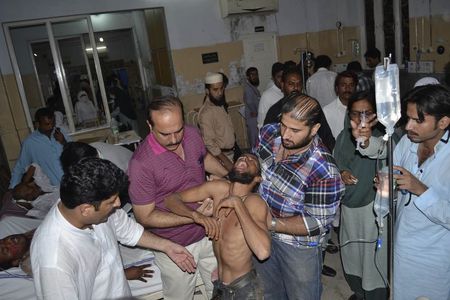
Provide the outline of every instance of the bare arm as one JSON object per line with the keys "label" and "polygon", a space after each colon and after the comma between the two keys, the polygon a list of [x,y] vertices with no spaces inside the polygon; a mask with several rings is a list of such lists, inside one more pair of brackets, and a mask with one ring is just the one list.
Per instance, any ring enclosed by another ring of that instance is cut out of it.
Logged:
{"label": "bare arm", "polygon": [[223,166],[228,172],[232,170],[233,166],[233,164],[223,152],[222,152],[216,156],[216,157],[220,162]]}
{"label": "bare arm", "polygon": [[184,217],[168,212],[162,211],[156,208],[154,203],[143,205],[133,205],[133,212],[135,216],[137,221],[145,227],[160,228],[164,228],[178,226],[193,223],[192,219]]}
{"label": "bare arm", "polygon": [[196,264],[194,258],[190,252],[185,248],[181,246],[166,239],[160,237],[154,234],[144,230],[142,235],[137,244],[142,247],[153,249],[161,251],[165,253],[179,266],[181,270],[191,273],[195,272]]}
{"label": "bare arm", "polygon": [[221,190],[227,191],[228,187],[228,183],[224,181],[215,181],[213,182],[207,182],[201,185],[189,189],[182,192],[172,194],[165,199],[165,204],[168,209],[177,214],[191,219],[196,223],[201,225],[205,228],[207,236],[214,239],[219,239],[219,228],[216,219],[207,217],[200,213],[191,209],[184,203],[191,203],[200,201],[207,198],[217,199]]}
{"label": "bare arm", "polygon": [[[308,232],[305,225],[302,217],[298,216],[292,216],[294,217],[278,218],[277,217],[277,222],[275,227],[274,230],[276,232],[295,235],[301,236],[305,236],[308,235]],[[269,217],[268,221],[269,227],[270,225],[273,217]]]}
{"label": "bare arm", "polygon": [[232,196],[222,200],[217,206],[215,210],[215,215],[217,215],[222,208],[233,208],[235,211],[240,223],[246,241],[249,247],[259,260],[263,260],[269,257],[271,246],[271,240],[268,231],[266,222],[268,211],[267,206],[259,196],[251,195],[243,202],[241,198],[236,196]]}
{"label": "bare arm", "polygon": [[210,173],[219,177],[223,177],[227,175],[228,174],[228,170],[220,163],[218,159],[211,154],[212,153],[207,152],[207,153],[204,160],[205,170],[209,173]]}

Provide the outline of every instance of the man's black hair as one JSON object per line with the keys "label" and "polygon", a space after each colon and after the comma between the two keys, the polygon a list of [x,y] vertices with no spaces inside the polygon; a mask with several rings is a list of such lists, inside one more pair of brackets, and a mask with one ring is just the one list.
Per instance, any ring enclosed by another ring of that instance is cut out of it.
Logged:
{"label": "man's black hair", "polygon": [[282,74],[282,82],[286,82],[287,77],[293,74],[295,74],[299,76],[300,78],[300,80],[302,80],[302,76],[301,72],[296,66],[292,67],[286,67],[286,64]]}
{"label": "man's black hair", "polygon": [[306,125],[310,127],[321,122],[321,114],[323,114],[321,107],[317,100],[305,94],[294,91],[289,95],[287,96],[286,101],[283,105],[281,111],[281,116],[284,114],[289,114],[293,118],[299,121],[306,121]]}
{"label": "man's black hair", "polygon": [[348,62],[346,70],[349,71],[357,72],[361,72],[362,71],[362,67],[360,63],[357,61],[353,61],[349,63]]}
{"label": "man's black hair", "polygon": [[151,113],[155,111],[167,110],[171,110],[175,107],[179,107],[181,110],[182,116],[184,121],[184,114],[183,105],[179,98],[178,98],[174,96],[167,95],[169,96],[164,96],[158,97],[153,100],[149,103],[147,111],[148,113],[148,120],[150,124],[150,125],[154,126],[154,123],[151,117]]}
{"label": "man's black hair", "polygon": [[318,69],[322,67],[328,69],[329,69],[332,63],[332,61],[330,57],[326,55],[320,55],[316,57],[314,66],[314,70],[317,71]]}
{"label": "man's black hair", "polygon": [[371,48],[369,49],[368,49],[364,55],[365,58],[369,57],[372,58],[378,58],[376,59],[381,60],[381,52],[376,48]]}
{"label": "man's black hair", "polygon": [[35,120],[36,122],[40,122],[41,119],[45,117],[49,118],[50,119],[54,119],[54,112],[52,109],[45,107],[38,109],[35,114]]}
{"label": "man's black hair", "polygon": [[358,79],[356,74],[352,71],[343,71],[337,75],[335,79],[335,83],[334,85],[335,89],[338,87],[341,80],[341,79],[346,78],[352,78],[353,81],[355,85],[355,89],[358,83]]}
{"label": "man's black hair", "polygon": [[271,74],[273,79],[274,77],[275,79],[276,74],[279,73],[279,72],[284,70],[284,64],[279,62],[277,62],[272,65]]}
{"label": "man's black hair", "polygon": [[82,204],[91,204],[98,208],[101,202],[119,193],[128,183],[128,177],[124,172],[110,161],[97,158],[86,158],[69,167],[68,171],[62,177],[60,188],[60,198],[65,207],[72,209]]}
{"label": "man's black hair", "polygon": [[255,71],[258,72],[257,68],[255,67],[249,67],[246,71],[246,76],[249,77],[251,72]]}
{"label": "man's black hair", "polygon": [[61,164],[65,174],[67,172],[69,167],[74,164],[80,161],[81,159],[89,157],[98,157],[98,152],[95,148],[86,143],[78,142],[69,142],[64,145],[63,151],[60,157]]}
{"label": "man's black hair", "polygon": [[434,116],[437,121],[446,116],[450,118],[450,91],[442,85],[423,85],[415,88],[409,93],[404,97],[405,104],[412,103],[416,104],[418,116],[420,121],[423,121],[425,117],[425,114],[429,115]]}

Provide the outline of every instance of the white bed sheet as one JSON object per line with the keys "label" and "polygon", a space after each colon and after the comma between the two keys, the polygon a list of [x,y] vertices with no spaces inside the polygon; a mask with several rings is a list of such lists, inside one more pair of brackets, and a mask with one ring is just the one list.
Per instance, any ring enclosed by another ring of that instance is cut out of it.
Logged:
{"label": "white bed sheet", "polygon": [[[154,271],[153,277],[148,279],[147,283],[135,280],[129,281],[133,297],[141,297],[145,296],[146,299],[157,299],[162,297],[162,284],[159,270],[154,263],[154,256],[152,252],[148,250],[137,248],[133,248],[125,247],[120,245],[120,249],[123,262],[126,267],[134,265],[151,264]],[[0,299],[17,300],[36,299],[33,282],[31,277],[26,275],[20,268],[13,268],[6,271],[0,272]],[[11,234],[21,233],[26,232],[35,228],[39,225],[42,220],[33,219],[25,217],[9,216],[3,216],[0,220],[0,239]]]}

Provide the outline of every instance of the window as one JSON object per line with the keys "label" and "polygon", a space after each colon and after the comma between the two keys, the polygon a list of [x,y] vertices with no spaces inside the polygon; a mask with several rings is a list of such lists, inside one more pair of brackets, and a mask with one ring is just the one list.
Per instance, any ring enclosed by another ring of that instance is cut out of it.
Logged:
{"label": "window", "polygon": [[[164,12],[161,7],[144,11],[132,11],[21,22],[6,24],[6,36],[23,106],[26,113],[28,126],[33,130],[33,120],[36,110],[44,106],[51,107],[56,111],[58,126],[65,128],[69,133],[76,134],[109,126],[112,117],[120,122],[122,130],[132,129],[139,133],[138,119],[151,95],[151,86],[160,83],[160,74],[155,75],[155,70],[162,68],[169,71],[163,84],[173,85],[171,61],[167,59],[161,60],[153,54],[149,39],[164,41],[157,47],[169,50],[165,27]],[[155,33],[149,24],[158,24],[165,29]],[[150,37],[149,32],[158,35]]]}

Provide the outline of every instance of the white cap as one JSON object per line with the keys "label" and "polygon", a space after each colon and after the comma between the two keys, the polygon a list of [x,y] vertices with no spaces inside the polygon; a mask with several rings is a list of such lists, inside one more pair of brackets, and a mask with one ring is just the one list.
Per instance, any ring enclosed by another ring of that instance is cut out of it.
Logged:
{"label": "white cap", "polygon": [[414,84],[414,88],[419,86],[430,85],[437,85],[441,83],[435,78],[433,77],[424,77],[420,79]]}
{"label": "white cap", "polygon": [[206,74],[205,80],[205,84],[213,84],[223,82],[223,76],[219,73],[210,73],[210,72]]}

